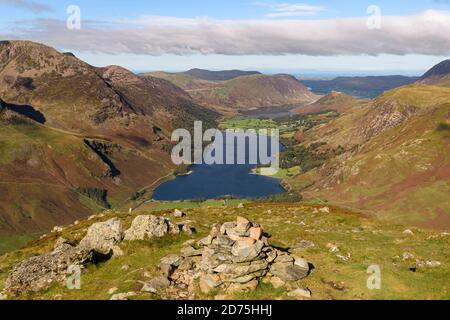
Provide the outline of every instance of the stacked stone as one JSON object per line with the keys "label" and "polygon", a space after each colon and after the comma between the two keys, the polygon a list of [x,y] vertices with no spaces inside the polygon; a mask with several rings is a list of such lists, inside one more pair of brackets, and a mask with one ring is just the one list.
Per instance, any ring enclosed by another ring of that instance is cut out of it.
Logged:
{"label": "stacked stone", "polygon": [[285,253],[270,246],[261,226],[239,216],[236,221],[213,226],[209,235],[198,242],[199,250],[192,247],[183,248],[181,256],[172,254],[162,259],[160,267],[164,274],[172,279],[174,285],[192,287],[194,279],[200,278],[200,288],[205,294],[214,289],[225,289],[229,292],[252,290],[256,289],[261,278],[267,276],[279,278],[282,282],[297,281],[307,276],[309,272],[308,263],[303,259]]}

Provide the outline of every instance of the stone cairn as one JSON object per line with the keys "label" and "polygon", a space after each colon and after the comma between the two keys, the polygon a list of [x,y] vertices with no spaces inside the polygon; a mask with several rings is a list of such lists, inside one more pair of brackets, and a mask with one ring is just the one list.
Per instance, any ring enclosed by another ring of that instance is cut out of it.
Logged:
{"label": "stone cairn", "polygon": [[159,267],[163,275],[144,284],[143,291],[152,292],[157,292],[165,289],[169,291],[183,290],[194,293],[197,279],[201,290],[205,295],[215,291],[219,292],[234,293],[256,290],[260,280],[267,280],[277,287],[283,286],[291,282],[293,283],[308,276],[310,270],[308,262],[302,258],[288,254],[269,245],[266,235],[259,224],[253,223],[239,216],[235,222],[228,222],[221,225],[216,224],[212,226],[210,234],[196,243],[196,247],[190,245],[182,249],[180,254],[171,254],[161,259]]}

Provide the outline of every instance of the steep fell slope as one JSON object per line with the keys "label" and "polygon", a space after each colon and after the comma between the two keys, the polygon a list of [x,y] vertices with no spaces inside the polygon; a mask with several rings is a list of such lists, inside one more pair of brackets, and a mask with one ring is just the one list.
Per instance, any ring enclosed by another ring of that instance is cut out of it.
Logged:
{"label": "steep fell slope", "polygon": [[1,111],[0,144],[0,235],[10,234],[37,233],[44,231],[58,224],[64,224],[76,218],[84,217],[99,209],[121,202],[142,187],[150,184],[169,172],[171,167],[164,152],[142,153],[107,140],[91,139],[58,131],[41,125],[8,109]]}
{"label": "steep fell slope", "polygon": [[73,55],[63,54],[44,45],[26,41],[1,41],[0,46],[0,99],[2,124],[0,128],[0,236],[43,232],[54,225],[67,222],[69,218],[85,216],[103,207],[113,206],[118,207],[127,199],[143,189],[151,189],[174,169],[168,150],[172,130],[176,128],[192,128],[194,120],[202,120],[208,125],[213,125],[217,114],[196,104],[185,91],[166,81],[151,77],[140,77],[120,67],[95,68],[79,60]]}
{"label": "steep fell slope", "polygon": [[450,229],[450,201],[448,196],[450,191],[450,139],[449,131],[450,123],[450,89],[441,87],[422,85],[411,85],[390,91],[363,107],[347,113],[341,117],[308,133],[305,143],[320,142],[330,147],[343,146],[346,152],[330,160],[322,167],[296,177],[292,182],[295,187],[302,190],[305,197],[326,199],[342,205],[349,206],[379,215],[385,219],[406,222],[439,229]]}
{"label": "steep fell slope", "polygon": [[[140,127],[143,122],[147,125],[165,126],[168,130],[173,128],[166,124],[177,118],[183,118],[192,111],[198,117],[200,107],[193,104],[187,94],[180,89],[171,87],[168,92],[169,84],[150,77],[144,80],[123,69],[120,72],[127,75],[128,81],[122,81],[122,86],[114,86],[118,73],[117,68],[97,69],[79,60],[75,56],[66,55],[46,46],[26,41],[2,41],[0,45],[0,97],[9,104],[29,105],[43,113],[46,119],[46,124],[53,127],[84,133],[100,133],[104,130],[115,130],[122,132],[124,128],[136,126]],[[136,98],[131,101],[129,91],[133,89],[133,83],[139,83],[140,88],[146,95],[142,99]],[[151,140],[151,129],[141,133]],[[164,119],[151,117],[155,114],[164,114]],[[127,82],[132,88],[126,87]],[[115,79],[112,74],[117,74]],[[128,91],[128,95],[122,91]]]}

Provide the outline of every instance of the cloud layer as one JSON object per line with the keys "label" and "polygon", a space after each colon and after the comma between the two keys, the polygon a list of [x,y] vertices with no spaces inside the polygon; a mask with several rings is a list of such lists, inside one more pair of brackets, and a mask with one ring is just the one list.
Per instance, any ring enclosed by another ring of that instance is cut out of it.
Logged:
{"label": "cloud layer", "polygon": [[46,11],[50,11],[50,7],[48,5],[41,3],[29,0],[0,0],[0,5],[4,4],[8,5],[12,5],[37,13]]}
{"label": "cloud layer", "polygon": [[[368,29],[367,18],[358,18],[323,20],[296,20],[292,19],[274,20],[214,20],[206,18],[189,19],[147,16],[132,20],[125,20],[106,25],[101,23],[83,21],[81,30],[67,30],[65,21],[51,20],[37,20],[27,27],[22,24],[14,30],[15,38],[26,39],[41,42],[61,48],[84,52],[94,52],[114,54],[128,53],[150,55],[175,54],[183,55],[199,53],[207,54],[242,55],[271,55],[300,54],[316,56],[345,55],[411,54],[442,55],[450,55],[450,13],[429,10],[417,16],[399,17],[382,17],[381,29]],[[11,38],[11,34],[2,34],[0,30],[0,37]]]}

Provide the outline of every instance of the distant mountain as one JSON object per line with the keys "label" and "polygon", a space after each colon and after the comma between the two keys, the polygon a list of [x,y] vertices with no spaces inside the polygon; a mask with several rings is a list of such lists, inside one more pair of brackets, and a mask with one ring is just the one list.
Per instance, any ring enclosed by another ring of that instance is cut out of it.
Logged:
{"label": "distant mountain", "polygon": [[445,60],[436,65],[426,72],[420,79],[421,80],[423,80],[430,77],[437,76],[441,76],[445,75],[450,74],[450,59],[446,60]]}
{"label": "distant mountain", "polygon": [[201,69],[192,69],[184,73],[190,75],[199,79],[213,81],[221,81],[230,80],[239,77],[244,76],[257,75],[261,75],[261,73],[257,71],[248,71],[234,70],[216,71],[212,71]]}
{"label": "distant mountain", "polygon": [[429,84],[444,86],[450,86],[450,59],[441,62],[433,67],[422,76],[419,80],[419,82]]}
{"label": "distant mountain", "polygon": [[300,114],[305,114],[318,113],[328,111],[335,111],[341,114],[349,110],[359,104],[359,101],[355,98],[351,96],[344,93],[334,91],[314,102],[314,103],[293,109],[292,112]]}
{"label": "distant mountain", "polygon": [[356,77],[340,77],[330,80],[302,80],[303,84],[308,87],[314,92],[318,94],[327,94],[333,91],[338,91],[357,97],[371,99],[379,95],[388,90],[398,87],[416,82],[419,78],[415,77],[410,77],[393,75],[395,76],[378,76]]}
{"label": "distant mountain", "polygon": [[68,223],[110,204],[118,206],[139,191],[153,185],[174,169],[168,150],[172,130],[176,128],[191,129],[195,120],[202,120],[206,126],[213,126],[218,114],[199,105],[185,91],[168,81],[152,77],[140,77],[125,69],[115,66],[97,69],[69,54],[64,54],[44,45],[26,41],[1,41],[0,47],[0,236],[7,234],[41,232],[60,223]]}
{"label": "distant mountain", "polygon": [[284,74],[272,75],[267,75],[259,74],[238,76],[230,80],[209,80],[201,79],[187,73],[173,73],[156,72],[143,75],[145,76],[159,77],[171,82],[187,91],[194,100],[198,103],[226,113],[233,112],[255,110],[253,109],[291,106],[293,107],[313,101],[318,97],[313,94],[300,82],[292,76]]}

